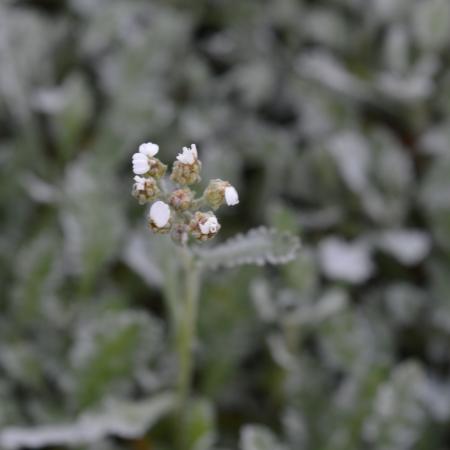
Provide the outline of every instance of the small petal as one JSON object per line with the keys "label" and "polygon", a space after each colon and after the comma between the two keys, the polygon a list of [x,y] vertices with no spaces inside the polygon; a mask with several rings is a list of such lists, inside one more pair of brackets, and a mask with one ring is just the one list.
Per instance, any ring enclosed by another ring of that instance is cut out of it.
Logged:
{"label": "small petal", "polygon": [[158,228],[162,228],[166,226],[169,221],[171,213],[169,205],[161,201],[156,201],[151,207],[150,211],[149,216],[152,221]]}
{"label": "small petal", "polygon": [[136,183],[136,189],[139,190],[144,190],[145,188],[145,183],[146,179],[144,177],[136,176],[135,175],[134,180]]}
{"label": "small petal", "polygon": [[136,164],[134,165],[133,166],[133,172],[138,175],[142,175],[148,172],[150,167],[149,166],[148,164]]}
{"label": "small petal", "polygon": [[210,224],[210,232],[212,233],[216,233],[218,230],[218,224]]}
{"label": "small petal", "polygon": [[192,144],[191,148],[183,147],[183,149],[182,153],[178,154],[177,159],[179,161],[183,164],[185,164],[192,165],[198,158],[198,153],[195,144]]}
{"label": "small petal", "polygon": [[135,153],[132,155],[132,159],[135,160],[145,160],[147,159],[146,155],[145,155],[141,153]]}
{"label": "small petal", "polygon": [[215,237],[219,231],[221,227],[215,215],[211,212],[203,212],[197,211],[191,221],[189,225],[189,230],[192,236],[199,241],[206,241]]}
{"label": "small petal", "polygon": [[148,143],[144,143],[139,146],[139,152],[144,155],[150,157],[152,157],[156,155],[159,151],[159,146],[153,143],[149,142]]}
{"label": "small petal", "polygon": [[199,226],[201,233],[206,235],[211,233],[215,233],[217,232],[219,228],[219,224],[217,219],[215,216],[211,216],[213,217],[208,218],[205,223],[199,223]]}
{"label": "small petal", "polygon": [[140,153],[134,153],[132,157],[133,171],[136,175],[140,175],[144,174],[149,171],[150,167],[148,160],[148,158],[144,155]]}
{"label": "small petal", "polygon": [[225,190],[225,199],[228,206],[233,206],[239,204],[239,198],[237,190],[232,186],[228,186]]}
{"label": "small petal", "polygon": [[199,227],[202,234],[209,234],[209,226],[208,222],[206,222],[203,224],[199,223]]}

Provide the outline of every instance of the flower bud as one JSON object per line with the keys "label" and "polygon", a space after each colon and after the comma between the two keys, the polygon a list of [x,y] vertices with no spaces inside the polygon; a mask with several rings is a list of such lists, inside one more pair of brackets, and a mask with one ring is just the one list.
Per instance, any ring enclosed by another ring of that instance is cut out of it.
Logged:
{"label": "flower bud", "polygon": [[204,197],[207,202],[213,209],[218,209],[225,201],[230,207],[239,203],[238,193],[235,188],[231,186],[229,182],[218,179],[214,179],[216,180],[211,180],[209,184],[204,193]]}
{"label": "flower bud", "polygon": [[151,230],[157,233],[165,234],[169,232],[172,226],[171,213],[170,207],[165,203],[161,201],[157,201],[151,206],[148,217],[148,225]]}
{"label": "flower bud", "polygon": [[169,200],[169,204],[177,211],[182,212],[188,210],[191,206],[194,195],[192,191],[188,188],[184,188],[176,190],[170,195]]}
{"label": "flower bud", "polygon": [[149,170],[148,174],[156,179],[162,178],[165,174],[167,170],[167,165],[163,164],[159,159],[155,158],[151,157],[153,158],[149,158]]}
{"label": "flower bud", "polygon": [[135,183],[134,183],[132,191],[132,195],[138,200],[139,204],[143,205],[144,204],[154,200],[158,196],[160,192],[155,180],[152,178],[147,178],[139,176],[135,176],[134,179]]}
{"label": "flower bud", "polygon": [[191,148],[184,147],[182,152],[177,156],[177,160],[174,164],[172,170],[171,179],[175,182],[182,185],[190,185],[198,182],[201,180],[200,173],[202,164],[198,159],[198,155],[196,147],[193,143]]}
{"label": "flower bud", "polygon": [[205,212],[196,212],[194,217],[191,221],[189,226],[192,236],[198,240],[205,241],[213,238],[219,231],[221,227],[215,215],[211,212],[203,213]]}
{"label": "flower bud", "polygon": [[142,153],[142,149],[139,153],[135,153],[132,158],[133,172],[137,175],[146,175],[151,176],[157,179],[161,178],[166,172],[167,166],[158,159],[150,156],[146,153]]}

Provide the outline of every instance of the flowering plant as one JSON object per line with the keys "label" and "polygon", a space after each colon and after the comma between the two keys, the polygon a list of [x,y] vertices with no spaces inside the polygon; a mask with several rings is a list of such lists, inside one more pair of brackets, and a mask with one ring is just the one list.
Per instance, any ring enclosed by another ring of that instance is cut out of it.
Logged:
{"label": "flowering plant", "polygon": [[[169,180],[164,178],[168,167],[155,156],[159,153],[159,146],[151,142],[140,145],[139,151],[132,156],[133,171],[135,175],[132,194],[141,205],[150,204],[147,219],[148,228],[155,234],[169,235],[181,252],[176,265],[172,272],[175,276],[168,277],[166,295],[179,362],[177,387],[178,399],[176,426],[177,445],[181,450],[186,446],[186,417],[189,404],[189,394],[193,364],[193,354],[202,269],[208,268],[229,267],[241,264],[285,263],[294,257],[299,246],[298,239],[292,236],[263,228],[250,231],[246,236],[240,235],[231,239],[225,244],[203,250],[196,249],[192,244],[208,241],[216,237],[222,227],[214,212],[223,205],[234,206],[239,204],[239,195],[235,187],[228,182],[220,179],[210,180],[202,195],[198,197],[191,186],[201,181],[202,164],[195,144],[184,148],[178,155],[173,165]],[[180,279],[183,283],[182,287],[177,286]]]}
{"label": "flowering plant", "polygon": [[239,197],[236,189],[228,182],[218,179],[211,181],[201,197],[197,199],[189,186],[202,180],[200,175],[202,164],[198,157],[197,149],[194,143],[190,148],[184,147],[174,164],[170,178],[176,186],[172,192],[167,192],[160,181],[168,167],[155,157],[159,151],[159,146],[152,143],[144,143],[139,147],[139,151],[132,156],[133,171],[135,174],[132,194],[141,204],[152,203],[148,216],[148,226],[153,232],[162,234],[171,233],[172,241],[185,247],[193,239],[201,242],[214,238],[220,230],[221,226],[215,214],[211,211],[202,212],[202,209],[209,208],[216,210],[225,203],[230,206],[239,205]]}

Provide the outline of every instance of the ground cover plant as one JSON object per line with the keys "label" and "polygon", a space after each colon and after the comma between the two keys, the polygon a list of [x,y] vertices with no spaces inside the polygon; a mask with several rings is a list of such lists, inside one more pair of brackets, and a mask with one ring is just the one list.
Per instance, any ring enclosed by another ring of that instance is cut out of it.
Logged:
{"label": "ground cover plant", "polygon": [[[1,450],[36,448],[94,450],[175,449],[181,433],[184,450],[318,450],[444,450],[449,448],[450,396],[450,108],[450,4],[445,0],[246,0],[240,1],[4,0],[0,5],[0,446]],[[194,155],[191,142],[197,145],[202,177],[189,187],[198,200],[209,186],[212,200],[229,201],[233,206],[201,208],[205,220],[189,229],[190,246],[204,268],[191,356],[182,432],[177,433],[180,365],[172,300],[183,290],[179,252],[187,236],[167,227],[165,206],[149,211],[158,200],[170,207],[193,201],[186,190],[173,199],[159,197],[146,175],[146,161],[136,152],[171,164]],[[217,232],[213,240],[194,242]]]}

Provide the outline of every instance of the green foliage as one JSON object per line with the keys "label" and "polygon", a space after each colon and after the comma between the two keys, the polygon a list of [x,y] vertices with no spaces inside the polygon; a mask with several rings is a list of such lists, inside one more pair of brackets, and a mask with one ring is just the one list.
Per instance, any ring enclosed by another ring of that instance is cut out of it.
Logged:
{"label": "green foliage", "polygon": [[247,235],[239,235],[230,239],[222,245],[217,245],[212,248],[200,249],[196,252],[199,257],[200,263],[204,267],[213,269],[224,268],[230,268],[247,264],[255,264],[261,266],[267,263],[274,264],[284,264],[294,259],[300,246],[300,242],[297,237],[293,236],[288,233],[282,233],[275,230],[270,230],[263,227],[248,231]]}
{"label": "green foliage", "polygon": [[38,448],[57,445],[65,445],[70,446],[87,443],[96,443],[110,435],[115,435],[124,438],[137,438],[149,430],[160,418],[168,413],[173,408],[174,400],[173,396],[167,394],[159,394],[151,399],[138,402],[109,402],[101,411],[85,412],[74,424],[27,428],[10,428],[0,433],[0,443],[7,448],[18,449],[23,447],[32,448]]}
{"label": "green foliage", "polygon": [[448,0],[269,0],[209,1],[7,0],[0,3],[0,448],[32,447],[75,448],[80,450],[173,449],[172,393],[178,373],[169,318],[178,314],[178,255],[163,237],[149,235],[142,212],[130,196],[132,178],[130,156],[141,142],[157,142],[169,162],[183,145],[197,144],[203,164],[203,181],[221,177],[238,188],[241,205],[223,212],[222,233],[230,239],[195,249],[204,271],[191,401],[185,434],[192,450],[276,450],[443,450],[449,448],[450,402],[450,101],[450,8]]}
{"label": "green foliage", "polygon": [[187,444],[189,449],[196,450],[205,450],[211,448],[215,439],[215,419],[213,406],[206,400],[193,400],[188,407],[189,413],[186,426],[187,430]]}
{"label": "green foliage", "polygon": [[[145,316],[135,313],[133,314],[116,314],[109,317],[105,316],[96,319],[94,324],[88,320],[82,323],[80,328],[77,332],[79,338],[73,352],[73,362],[77,384],[75,395],[82,409],[96,403],[104,397],[106,393],[119,388],[118,383],[133,376],[131,369],[136,370],[136,366],[141,364],[139,359],[149,360],[157,355],[162,337],[159,325]],[[144,355],[144,348],[139,348],[140,345],[145,345],[145,350],[148,354]]]}
{"label": "green foliage", "polygon": [[246,425],[241,431],[241,439],[240,446],[241,450],[282,450],[283,447],[280,446],[277,439],[270,430],[262,426],[252,425]]}

